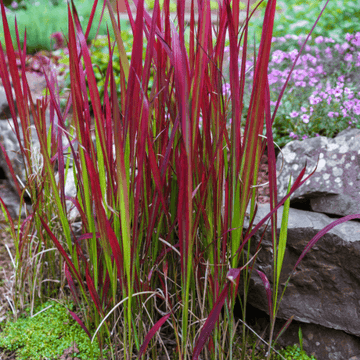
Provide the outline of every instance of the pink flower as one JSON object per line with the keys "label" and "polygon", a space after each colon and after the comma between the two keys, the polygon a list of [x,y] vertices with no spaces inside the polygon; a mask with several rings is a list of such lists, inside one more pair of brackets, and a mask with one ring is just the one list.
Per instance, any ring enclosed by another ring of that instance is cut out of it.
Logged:
{"label": "pink flower", "polygon": [[354,93],[353,92],[353,91],[347,87],[345,87],[344,90],[345,94],[349,95]]}
{"label": "pink flower", "polygon": [[310,116],[305,114],[301,116],[302,120],[304,123],[308,123],[310,118]]}
{"label": "pink flower", "polygon": [[343,91],[343,90],[339,88],[335,88],[333,91],[334,96],[336,97],[340,97],[342,95]]}
{"label": "pink flower", "polygon": [[335,43],[335,40],[331,38],[325,38],[325,42],[327,43],[330,42],[331,43]]}
{"label": "pink flower", "polygon": [[348,53],[348,54],[345,55],[344,60],[348,62],[351,62],[353,59],[353,55]]}
{"label": "pink flower", "polygon": [[306,108],[302,106],[301,109],[302,112],[307,112],[307,109]]}
{"label": "pink flower", "polygon": [[332,58],[332,52],[330,47],[328,47],[323,51],[331,58]]}
{"label": "pink flower", "polygon": [[282,61],[285,57],[285,53],[280,50],[276,50],[272,55],[272,61],[278,64],[282,62]]}
{"label": "pink flower", "polygon": [[290,113],[290,117],[293,118],[297,117],[299,114],[298,112],[294,111]]}
{"label": "pink flower", "polygon": [[317,36],[319,37],[315,38],[315,42],[316,44],[320,44],[320,43],[324,42],[324,38],[321,36]]}
{"label": "pink flower", "polygon": [[14,9],[18,8],[18,3],[15,1],[14,0],[11,4],[11,7]]}
{"label": "pink flower", "polygon": [[305,134],[302,138],[303,140],[309,137],[306,135]]}
{"label": "pink flower", "polygon": [[350,41],[353,37],[354,36],[349,33],[348,32],[345,36],[346,41]]}
{"label": "pink flower", "polygon": [[289,137],[296,139],[298,137],[294,132],[290,132]]}
{"label": "pink flower", "polygon": [[332,118],[334,117],[334,112],[329,112],[328,115],[331,119]]}
{"label": "pink flower", "polygon": [[344,104],[347,109],[351,109],[355,104],[354,101],[350,100],[348,100],[344,102]]}
{"label": "pink flower", "polygon": [[356,115],[360,115],[360,105],[359,104],[353,107],[353,111],[355,114]]}
{"label": "pink flower", "polygon": [[360,34],[358,31],[355,36],[355,39],[354,39],[350,42],[354,45],[359,47],[360,45]]}
{"label": "pink flower", "polygon": [[310,104],[315,105],[321,102],[322,100],[322,98],[318,96],[314,97],[315,96],[310,96],[309,99]]}
{"label": "pink flower", "polygon": [[230,91],[230,84],[226,83],[224,85],[223,83],[222,90],[224,95],[226,95],[230,96],[231,92]]}
{"label": "pink flower", "polygon": [[328,97],[328,94],[324,92],[322,92],[321,91],[320,96],[322,96],[324,100],[325,99]]}

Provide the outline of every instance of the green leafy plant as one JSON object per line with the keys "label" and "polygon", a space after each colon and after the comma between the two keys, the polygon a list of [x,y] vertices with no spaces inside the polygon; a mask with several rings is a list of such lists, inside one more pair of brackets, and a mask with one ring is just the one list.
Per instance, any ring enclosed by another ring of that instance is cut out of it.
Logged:
{"label": "green leafy plant", "polygon": [[[20,184],[4,149],[3,150],[21,198],[28,190],[34,207],[24,222],[14,223],[1,199],[2,208],[7,217],[16,248],[15,317],[29,299],[33,302],[38,290],[45,297],[48,289],[44,287],[45,272],[35,272],[34,263],[26,264],[29,251],[41,271],[46,264],[43,254],[57,256],[57,266],[44,269],[60,282],[51,290],[70,294],[78,308],[71,314],[91,340],[99,339],[100,351],[109,351],[110,358],[159,358],[163,355],[180,359],[234,359],[234,338],[237,325],[233,316],[235,301],[239,297],[243,314],[241,358],[245,359],[247,338],[246,317],[247,293],[256,254],[250,254],[250,239],[267,221],[271,221],[276,270],[272,286],[263,273],[257,270],[265,285],[272,328],[266,357],[271,358],[274,342],[291,322],[291,317],[279,334],[273,334],[276,313],[281,297],[277,284],[286,242],[286,210],[279,241],[276,234],[277,210],[304,181],[305,168],[289,187],[289,194],[277,203],[276,163],[272,129],[277,109],[271,114],[268,75],[276,1],[267,1],[261,41],[256,57],[252,91],[246,118],[243,118],[248,37],[248,21],[241,27],[239,21],[240,3],[225,0],[219,4],[219,25],[213,42],[209,2],[203,2],[196,27],[193,14],[189,26],[189,40],[185,42],[184,2],[177,1],[177,20],[170,21],[169,1],[165,0],[162,15],[157,0],[151,16],[144,10],[144,1],[138,0],[136,20],[128,14],[134,41],[129,63],[116,15],[107,1],[120,65],[120,93],[116,85],[112,45],[108,34],[109,61],[106,71],[102,102],[88,44],[88,37],[92,24],[92,16],[84,32],[74,3],[68,4],[68,42],[71,91],[68,106],[61,110],[56,89],[56,78],[45,72],[49,96],[38,100],[33,107],[25,77],[20,78],[10,31],[2,1],[1,5],[7,60],[0,46],[0,74],[7,96],[27,175],[26,189]],[[270,213],[257,224],[244,231],[247,211],[252,221],[256,213],[257,179],[261,156],[266,148],[269,161]],[[229,65],[231,97],[222,93],[225,40],[227,30],[229,34]],[[360,216],[352,215],[337,220],[317,234],[303,251],[292,271],[322,236],[336,225]],[[74,233],[70,211],[76,209],[82,226],[81,235]],[[76,195],[65,196],[66,179],[71,175],[75,181]],[[19,292],[24,282],[32,289],[31,295],[19,302]],[[40,140],[35,159],[31,135],[34,128]],[[65,125],[70,103],[74,109],[70,132]],[[11,91],[9,73],[12,79],[19,116],[18,120]],[[21,72],[25,72],[24,52],[19,50]],[[45,110],[50,105],[50,124],[45,123]],[[240,70],[238,62],[241,44],[243,49]],[[28,267],[34,272],[30,279],[25,276]],[[95,14],[99,2],[95,0],[91,15]],[[240,274],[244,296],[239,296]],[[144,37],[148,46],[143,58]],[[31,128],[29,113],[33,114],[34,124]],[[246,20],[251,16],[248,3]],[[155,79],[149,89],[151,73]],[[282,90],[292,74],[290,70]],[[229,112],[232,120],[228,128]]]}
{"label": "green leafy plant", "polygon": [[[16,44],[15,23],[15,15],[17,22],[22,47],[23,45],[23,40],[26,28],[27,38],[27,53],[29,54],[38,52],[42,50],[53,50],[54,41],[51,37],[52,34],[60,31],[64,33],[65,39],[67,36],[66,26],[67,20],[67,7],[66,2],[62,1],[52,3],[50,0],[26,0],[23,7],[15,12],[7,14],[7,18],[11,26],[10,31],[14,44]],[[79,20],[84,27],[90,16],[92,8],[92,2],[84,0],[74,0],[79,12]],[[106,22],[110,23],[108,12],[105,12],[103,18],[104,18],[99,29],[99,35],[107,35],[107,29]],[[90,30],[88,40],[94,39],[97,32],[96,27]],[[101,12],[94,13],[94,21],[100,22]],[[0,41],[4,44],[4,34],[0,31]],[[126,29],[126,21],[122,19],[121,24]],[[0,25],[2,28],[2,22],[0,18]]]}
{"label": "green leafy plant", "polygon": [[38,360],[52,358],[58,358],[65,352],[70,356],[72,348],[74,351],[73,356],[80,359],[99,359],[100,353],[97,342],[92,344],[86,334],[80,326],[70,315],[69,310],[74,310],[73,304],[68,304],[68,310],[65,306],[53,301],[48,301],[35,309],[33,316],[30,316],[30,309],[26,309],[29,315],[18,318],[16,322],[8,321],[0,334],[0,347],[10,351],[16,350],[17,356],[22,359],[27,359]]}
{"label": "green leafy plant", "polygon": [[[308,356],[305,351],[301,350],[300,348],[295,345],[291,346],[287,346],[285,350],[280,350],[280,354],[287,360],[315,360],[317,359],[313,356]],[[278,356],[275,358],[278,360],[282,359],[282,357]]]}
{"label": "green leafy plant", "polygon": [[[279,10],[275,18],[275,24],[273,34],[274,37],[281,37],[286,34],[305,35],[309,31],[313,24],[313,19],[317,17],[326,2],[325,0],[321,1],[314,1],[310,2],[305,0],[289,0],[285,1],[279,1]],[[357,1],[349,0],[336,0],[330,1],[317,25],[313,31],[313,37],[321,36],[331,38],[338,42],[340,42],[344,33],[348,33],[352,34],[360,31],[360,24],[357,20],[360,15],[360,10]],[[256,18],[252,20],[253,31],[259,41],[260,38],[262,24],[261,19]]]}

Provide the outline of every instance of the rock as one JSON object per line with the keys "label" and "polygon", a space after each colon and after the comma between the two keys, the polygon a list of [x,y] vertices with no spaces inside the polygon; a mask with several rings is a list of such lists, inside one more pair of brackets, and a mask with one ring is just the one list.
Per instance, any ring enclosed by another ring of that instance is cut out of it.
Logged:
{"label": "rock", "polygon": [[[23,158],[20,151],[20,147],[15,131],[12,119],[0,121],[0,140],[7,154],[14,169],[14,171],[23,184],[26,184],[25,167]],[[0,166],[11,186],[14,191],[17,191],[14,181],[9,168],[6,162],[6,159],[2,150],[0,148]],[[36,151],[40,146],[36,130],[33,124],[31,129],[32,135],[32,155],[34,159],[39,151]],[[49,110],[46,113],[46,121],[48,127],[50,123],[50,119]],[[21,129],[20,120],[18,117],[20,132],[20,137],[23,145],[23,135]],[[64,134],[63,139],[63,146],[68,143]],[[36,158],[40,161],[38,165],[42,167],[40,158]]]}
{"label": "rock", "polygon": [[[69,169],[67,176],[65,180],[65,196],[75,198],[77,193],[76,188],[75,182],[72,169]],[[70,200],[66,200],[67,214],[68,214],[67,218],[68,218],[70,223],[74,223],[80,219],[80,215],[77,209]],[[55,179],[57,183],[59,182],[59,178],[58,173],[55,175]],[[78,225],[74,225],[74,230],[75,232],[79,230]]]}
{"label": "rock", "polygon": [[[313,171],[319,158],[317,170],[301,187],[292,194],[291,198],[292,202],[309,199],[312,212],[313,211],[342,216],[351,214],[360,213],[360,129],[349,129],[340,133],[333,139],[329,139],[321,136],[300,141],[293,141],[287,144],[282,150],[283,157],[280,153],[277,160],[278,182],[278,200],[282,199],[286,192],[290,175],[291,173],[293,182],[307,162],[307,175]],[[284,167],[280,172],[282,160],[284,158]]]}
{"label": "rock", "polygon": [[[12,121],[0,121],[0,142],[5,149],[11,163],[13,167],[15,174],[20,178],[23,183],[25,183],[25,176],[24,163],[22,157],[20,153],[20,149],[18,141],[14,131],[10,125]],[[6,161],[3,151],[1,149],[0,154],[0,167],[3,171],[13,190],[17,191],[14,181]]]}
{"label": "rock", "polygon": [[[319,360],[325,359],[354,360],[360,360],[360,341],[358,337],[346,333],[340,330],[330,329],[319,325],[299,322],[294,320],[282,336],[278,339],[277,344],[284,347],[295,344],[300,348],[299,333],[299,329],[301,329],[303,341],[303,348],[309,356],[312,355]],[[264,336],[265,340],[269,338],[269,316],[264,312],[249,305],[247,307],[247,322],[256,333],[261,334],[266,331]],[[276,336],[281,329],[285,325],[285,320],[277,320],[274,332]]]}
{"label": "rock", "polygon": [[[359,309],[360,301],[360,223],[356,221],[349,221],[335,227],[320,239],[299,265],[286,290],[279,309],[278,317],[286,320],[294,314],[294,319],[304,323],[319,325],[327,329],[333,329],[356,336],[359,341],[360,333],[360,313]],[[335,220],[323,214],[290,208],[289,216],[287,244],[282,273],[280,280],[281,286],[280,295],[289,274],[306,245],[317,233]],[[269,227],[262,241],[261,249],[256,260],[255,267],[265,273],[271,283],[273,278],[272,262],[273,264],[272,243]],[[268,312],[268,308],[264,286],[259,276],[253,271],[248,300],[251,305],[261,310]],[[260,205],[254,224],[258,223],[270,210],[269,204]],[[251,242],[251,253],[254,254],[262,233],[260,230]],[[282,213],[282,207],[278,212],[278,235],[280,229]],[[335,359],[349,359],[345,357],[331,357]],[[360,354],[360,352],[354,352],[351,356]],[[318,338],[327,336],[316,334]],[[342,341],[339,336],[335,341]]]}
{"label": "rock", "polygon": [[[0,87],[0,120],[11,118],[11,115],[10,108],[7,101],[5,89],[1,86]],[[12,88],[13,94],[14,99],[15,97],[15,93],[13,89]]]}
{"label": "rock", "polygon": [[[12,219],[17,219],[19,215],[20,209],[20,199],[17,193],[9,189],[9,184],[7,180],[2,180],[1,183],[0,192],[0,196],[2,200],[5,204],[9,212]],[[24,206],[21,209],[21,217],[25,219],[26,213]],[[27,205],[26,206],[28,211],[31,212],[31,206]]]}

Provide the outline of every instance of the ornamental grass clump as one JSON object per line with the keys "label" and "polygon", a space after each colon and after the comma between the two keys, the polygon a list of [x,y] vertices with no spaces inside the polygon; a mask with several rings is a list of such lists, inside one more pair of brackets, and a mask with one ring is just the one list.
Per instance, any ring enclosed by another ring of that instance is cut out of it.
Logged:
{"label": "ornamental grass clump", "polygon": [[[301,140],[309,137],[320,136],[333,137],[346,128],[360,128],[360,90],[359,83],[360,53],[360,32],[355,34],[346,34],[344,41],[340,44],[329,38],[322,37],[310,38],[303,51],[288,83],[288,89],[282,98],[273,126],[274,141],[281,147],[293,139]],[[298,54],[305,37],[294,35],[285,35],[287,36],[272,39],[273,47],[269,64],[268,78],[270,89],[270,101],[271,111],[275,109],[276,101],[289,74],[289,68]],[[252,59],[247,59],[246,64],[248,74],[246,81],[247,95],[251,91],[254,73]],[[243,115],[246,119],[250,99],[249,94],[245,99]],[[222,86],[225,94],[230,93],[228,82]]]}
{"label": "ornamental grass clump", "polygon": [[[20,79],[4,7],[1,2],[8,70],[2,43],[0,49],[0,75],[5,88],[12,115],[12,120],[26,169],[27,182],[22,184],[18,181],[11,163],[7,158],[19,195],[30,194],[32,209],[25,220],[12,221],[1,198],[2,208],[9,222],[16,249],[16,289],[29,280],[34,291],[22,297],[24,303],[48,297],[44,283],[50,282],[60,296],[71,296],[76,307],[70,313],[93,342],[96,337],[101,351],[108,351],[113,359],[151,358],[206,359],[233,359],[236,325],[233,313],[236,298],[240,300],[245,324],[247,293],[256,254],[250,254],[250,239],[269,219],[273,238],[274,278],[269,279],[257,269],[266,289],[271,325],[267,359],[272,355],[272,345],[291,322],[291,317],[279,335],[273,334],[277,310],[281,299],[279,281],[286,245],[287,221],[290,194],[310,177],[303,179],[306,169],[292,182],[290,178],[288,195],[277,203],[276,163],[272,129],[277,109],[271,114],[268,75],[276,1],[268,0],[261,41],[255,53],[253,85],[246,119],[243,119],[247,52],[242,51],[242,66],[238,64],[240,46],[247,48],[250,7],[247,3],[245,24],[239,24],[239,1],[219,3],[219,23],[216,35],[212,34],[209,1],[200,1],[197,26],[192,1],[189,42],[185,42],[184,1],[177,1],[177,22],[170,21],[169,1],[164,1],[162,13],[156,0],[151,17],[144,9],[144,1],[136,0],[137,12],[135,21],[128,7],[129,18],[134,38],[130,63],[127,57],[121,36],[121,26],[108,1],[102,5],[108,7],[119,56],[120,74],[120,94],[114,80],[113,45],[108,34],[109,61],[104,87],[104,99],[101,103],[87,40],[99,1],[95,0],[87,28],[82,30],[74,3],[68,4],[68,39],[71,93],[65,110],[61,111],[55,77],[45,72],[49,95],[33,104],[25,74],[26,34],[22,50],[17,36],[23,75]],[[243,228],[248,211],[252,220],[256,212],[257,178],[261,155],[266,149],[269,161],[270,213],[254,227]],[[229,33],[229,65],[231,98],[222,93],[225,38]],[[294,271],[301,260],[322,235],[338,224],[360,216],[352,215],[336,220],[311,240],[294,266]],[[38,261],[36,275],[29,279],[24,276],[32,264],[24,265],[28,251]],[[31,134],[34,129],[39,139],[39,157],[42,165],[37,167],[31,154],[34,149]],[[277,209],[285,203],[280,237],[276,235]],[[240,348],[242,360],[246,355],[247,327],[243,324]],[[75,182],[76,196],[69,196],[64,186],[72,176]],[[12,301],[15,315],[26,305],[17,300],[18,292],[14,292]],[[11,75],[19,116],[17,120],[10,84]],[[65,123],[71,105],[73,110],[71,127],[67,130]],[[81,220],[81,235],[75,233],[73,221]],[[55,255],[55,264],[43,262],[43,256]],[[240,276],[244,287],[244,296],[239,297]],[[50,123],[45,121],[45,110],[50,107]],[[142,49],[146,37],[147,44],[144,62]],[[227,129],[229,111],[232,115],[231,128]],[[155,76],[149,92],[149,81],[151,72]],[[42,265],[50,267],[47,273],[42,273]],[[95,118],[90,117],[90,102]],[[31,128],[30,112],[35,122]]]}

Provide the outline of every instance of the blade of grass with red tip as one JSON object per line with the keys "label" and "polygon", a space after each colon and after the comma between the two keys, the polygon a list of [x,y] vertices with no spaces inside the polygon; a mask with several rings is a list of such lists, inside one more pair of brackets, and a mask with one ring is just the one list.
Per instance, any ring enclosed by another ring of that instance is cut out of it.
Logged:
{"label": "blade of grass with red tip", "polygon": [[[241,200],[235,205],[233,210],[236,215],[233,219],[232,227],[241,226],[233,233],[232,244],[232,256],[236,253],[241,241],[241,237],[245,214],[250,194],[250,186],[254,183],[253,175],[259,166],[259,151],[261,143],[259,136],[263,134],[265,105],[265,89],[267,81],[267,74],[271,45],[273,25],[275,14],[276,0],[269,0],[265,12],[264,23],[259,52],[256,64],[255,70],[253,88],[249,108],[246,131],[244,135],[245,141],[243,153],[241,159],[240,178],[242,183],[237,182],[235,196],[236,202],[241,192]],[[238,257],[235,256],[232,263],[233,267],[237,267]],[[240,110],[237,101],[235,109],[233,107],[233,113]],[[244,48],[248,45],[244,43]],[[239,121],[236,117],[235,122]],[[229,4],[227,4],[229,13]],[[235,94],[239,94],[237,90]]]}
{"label": "blade of grass with red tip", "polygon": [[169,313],[156,322],[150,330],[145,337],[143,344],[141,345],[139,353],[137,358],[139,359],[145,352],[149,343],[153,337],[156,333],[161,327],[169,318],[171,314],[172,313]]}
{"label": "blade of grass with red tip", "polygon": [[218,320],[219,315],[227,297],[230,284],[233,282],[239,283],[240,277],[240,269],[230,269],[227,276],[228,280],[219,296],[205,323],[197,341],[192,355],[192,360],[198,360],[199,356],[209,337],[214,328],[216,323]]}

